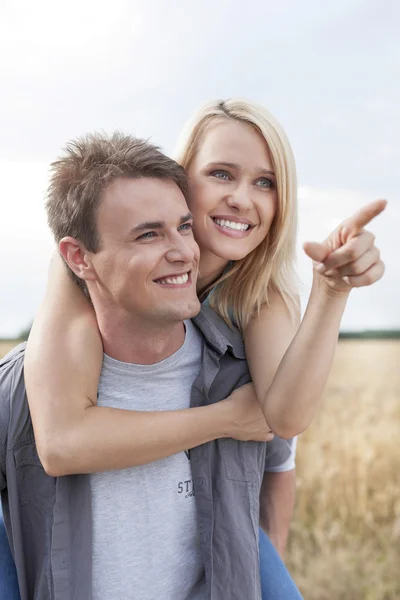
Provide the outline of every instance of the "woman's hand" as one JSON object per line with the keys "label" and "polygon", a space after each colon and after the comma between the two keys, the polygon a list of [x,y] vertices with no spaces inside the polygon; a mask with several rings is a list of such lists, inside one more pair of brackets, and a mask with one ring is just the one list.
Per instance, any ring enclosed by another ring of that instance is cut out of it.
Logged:
{"label": "woman's hand", "polygon": [[368,223],[385,209],[387,202],[383,200],[378,200],[365,206],[348,219],[342,222],[329,236],[323,243],[308,242],[303,245],[306,254],[313,260],[314,268],[314,275],[329,293],[347,293],[354,287],[361,287],[373,284],[383,276],[385,268],[380,256],[380,251],[375,245],[375,236],[364,228]]}
{"label": "woman's hand", "polygon": [[253,383],[248,383],[233,391],[226,399],[218,404],[224,405],[228,411],[230,427],[226,431],[225,437],[231,437],[240,441],[250,441],[269,442],[275,437],[266,421],[263,413],[260,407],[260,403],[256,395]]}

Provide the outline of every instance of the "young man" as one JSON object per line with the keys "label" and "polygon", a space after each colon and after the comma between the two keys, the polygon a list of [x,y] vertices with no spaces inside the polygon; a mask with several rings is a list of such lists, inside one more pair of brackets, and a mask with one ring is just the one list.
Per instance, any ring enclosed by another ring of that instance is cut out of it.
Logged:
{"label": "young man", "polygon": [[[255,397],[234,391],[250,380],[242,341],[211,309],[201,309],[195,292],[199,254],[191,229],[191,217],[185,199],[186,182],[184,170],[151,145],[116,133],[110,138],[94,134],[69,145],[63,158],[54,164],[48,203],[49,221],[62,256],[74,277],[90,296],[105,352],[100,381],[98,404],[90,413],[91,427],[102,432],[91,444],[92,456],[102,455],[96,473],[87,476],[82,439],[64,436],[50,448],[45,438],[34,439],[23,379],[24,348],[17,348],[0,363],[0,481],[6,523],[16,565],[22,600],[119,600],[123,598],[191,600],[259,599],[260,595],[258,555],[259,491],[266,462],[265,443],[271,437]],[[117,455],[107,437],[107,416],[110,408],[120,408],[120,437],[126,440],[126,455]],[[284,463],[291,453],[287,442],[275,437],[267,446],[271,465]]]}

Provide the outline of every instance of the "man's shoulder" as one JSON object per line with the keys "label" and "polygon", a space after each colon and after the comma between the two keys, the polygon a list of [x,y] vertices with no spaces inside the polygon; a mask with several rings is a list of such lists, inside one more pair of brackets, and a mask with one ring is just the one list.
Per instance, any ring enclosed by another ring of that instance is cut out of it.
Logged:
{"label": "man's shoulder", "polygon": [[26,398],[24,376],[24,361],[25,343],[19,345],[12,350],[0,360],[0,453],[4,454],[5,444],[9,445],[13,445],[15,440],[19,440],[19,432],[23,431],[25,435],[27,431],[25,426],[28,422],[29,412]]}
{"label": "man's shoulder", "polygon": [[19,363],[23,363],[26,345],[26,342],[22,342],[9,351],[7,354],[0,359],[0,370],[6,365],[10,366]]}
{"label": "man's shoulder", "polygon": [[243,339],[238,329],[229,327],[222,317],[208,306],[203,305],[200,312],[192,321],[201,332],[206,341],[220,354],[224,354],[228,349],[232,352],[236,358],[245,359],[245,351]]}
{"label": "man's shoulder", "polygon": [[23,375],[24,359],[26,342],[23,342],[15,347],[3,357],[0,360],[0,395],[4,395],[7,391],[10,392],[14,388],[20,384],[24,385]]}

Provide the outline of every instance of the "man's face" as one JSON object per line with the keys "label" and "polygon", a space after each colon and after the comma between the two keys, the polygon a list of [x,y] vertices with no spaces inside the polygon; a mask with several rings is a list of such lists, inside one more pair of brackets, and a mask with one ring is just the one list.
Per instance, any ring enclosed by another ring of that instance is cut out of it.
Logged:
{"label": "man's face", "polygon": [[200,306],[196,292],[199,256],[199,249],[194,239],[192,229],[192,219],[182,192],[172,180],[152,178],[131,179],[119,177],[104,192],[97,219],[97,227],[100,239],[100,248],[98,252],[88,254],[96,277],[94,281],[87,281],[89,291],[96,306],[99,310],[115,311],[119,314],[146,320],[152,324],[158,321],[160,326],[192,317],[199,312]]}

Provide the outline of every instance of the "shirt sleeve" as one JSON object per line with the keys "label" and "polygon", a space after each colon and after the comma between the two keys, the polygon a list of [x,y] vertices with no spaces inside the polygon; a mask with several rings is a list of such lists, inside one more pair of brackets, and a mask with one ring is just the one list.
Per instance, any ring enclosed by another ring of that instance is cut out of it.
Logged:
{"label": "shirt sleeve", "polygon": [[26,343],[21,343],[10,351],[7,355],[0,360],[0,492],[6,488],[6,455],[8,440],[9,425],[11,414],[11,398],[14,392],[16,382],[21,380],[23,383],[23,359]]}
{"label": "shirt sleeve", "polygon": [[[288,440],[284,440],[276,436],[273,440],[267,444],[265,466],[265,471],[267,472],[276,473],[288,471],[295,469],[296,464],[295,462],[297,447],[297,436]],[[274,446],[275,439],[277,442]]]}
{"label": "shirt sleeve", "polygon": [[10,367],[9,363],[0,363],[0,492],[6,488],[6,457],[7,437],[10,414],[10,402],[11,382],[12,378],[10,372]]}

